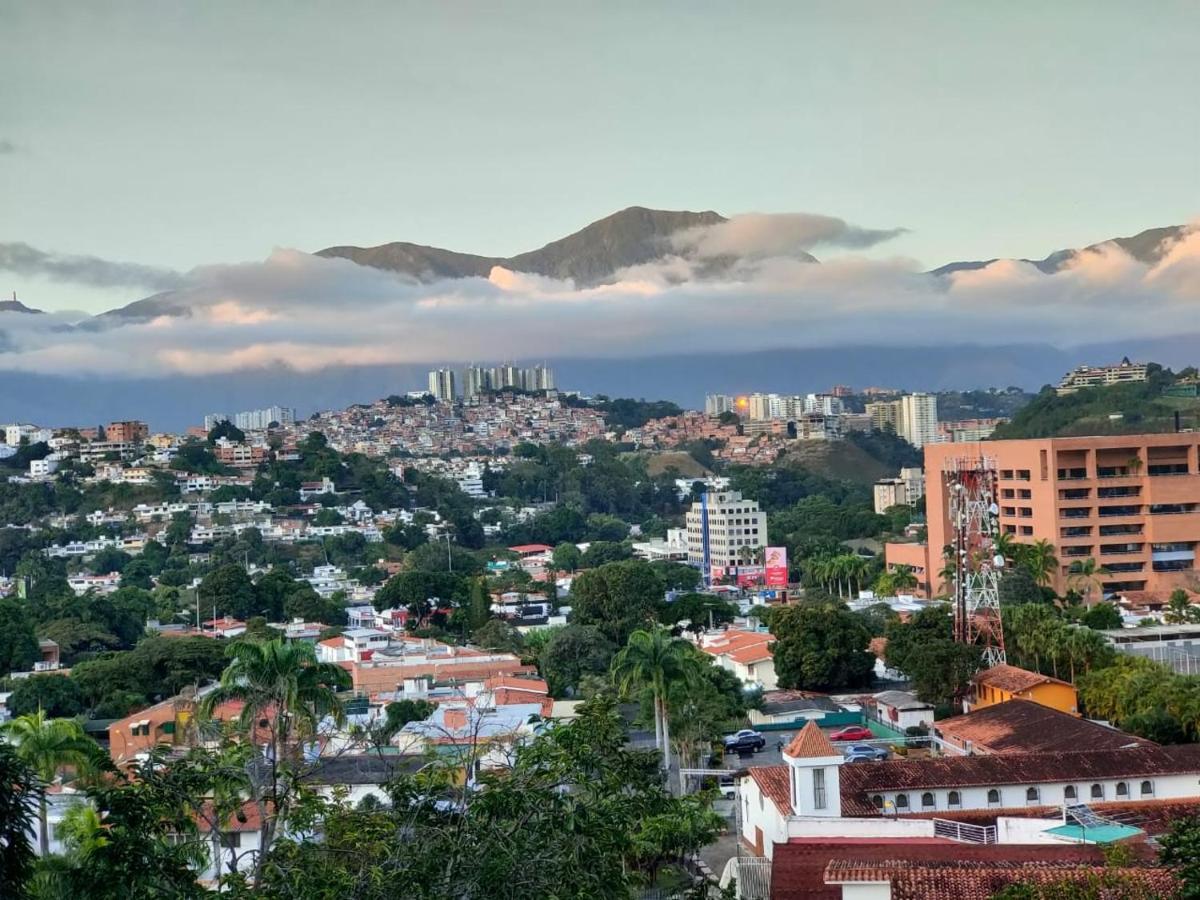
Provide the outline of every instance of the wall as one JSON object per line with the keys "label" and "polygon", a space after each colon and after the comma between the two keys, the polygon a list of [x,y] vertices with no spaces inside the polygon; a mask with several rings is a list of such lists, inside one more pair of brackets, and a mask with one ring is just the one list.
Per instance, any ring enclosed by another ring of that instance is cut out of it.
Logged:
{"label": "wall", "polygon": [[[788,837],[787,823],[772,801],[761,793],[755,780],[751,777],[739,778],[739,794],[738,801],[741,805],[740,813],[742,825],[742,837],[746,844],[753,847],[764,856],[771,859],[775,843],[785,843]],[[761,837],[762,848],[757,848],[756,843]]]}
{"label": "wall", "polygon": [[1039,685],[1019,695],[1024,698],[1063,712],[1078,715],[1078,705],[1077,692],[1073,686],[1064,684],[1050,683]]}
{"label": "wall", "polygon": [[861,818],[790,817],[787,821],[788,838],[918,838],[935,836],[933,819],[913,818],[887,818],[883,817]]}

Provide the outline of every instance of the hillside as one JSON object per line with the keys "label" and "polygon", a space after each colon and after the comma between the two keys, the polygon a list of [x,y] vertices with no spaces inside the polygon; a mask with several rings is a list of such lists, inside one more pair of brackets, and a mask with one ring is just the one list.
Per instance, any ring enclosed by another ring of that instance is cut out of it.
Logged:
{"label": "hillside", "polygon": [[1151,364],[1150,379],[1143,383],[1089,388],[1064,396],[1058,396],[1053,387],[1048,386],[1014,416],[1011,422],[996,429],[992,439],[1002,439],[1142,433],[1161,433],[1175,430],[1175,413],[1179,414],[1181,428],[1200,429],[1200,398],[1166,397],[1162,391],[1174,382],[1176,377],[1170,370]]}
{"label": "hillside", "polygon": [[664,474],[671,469],[675,469],[681,478],[702,478],[712,473],[689,453],[680,451],[665,451],[656,453],[645,455],[647,474],[654,477]]}
{"label": "hillside", "polygon": [[897,473],[893,468],[875,458],[851,441],[799,441],[794,443],[780,459],[781,464],[802,468],[811,473],[834,479],[846,480],[869,486],[881,478],[893,476]]}

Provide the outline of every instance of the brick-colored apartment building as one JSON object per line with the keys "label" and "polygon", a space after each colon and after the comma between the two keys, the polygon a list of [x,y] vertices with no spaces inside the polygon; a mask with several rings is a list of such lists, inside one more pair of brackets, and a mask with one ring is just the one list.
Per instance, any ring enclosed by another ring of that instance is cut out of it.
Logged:
{"label": "brick-colored apartment building", "polygon": [[1068,588],[1071,563],[1091,557],[1110,572],[1100,578],[1105,594],[1116,591],[1164,591],[1187,585],[1196,575],[1196,548],[1200,540],[1200,433],[1157,434],[1033,439],[926,445],[925,452],[928,544],[888,544],[887,565],[913,565],[925,591],[935,594],[944,589],[937,574],[943,569],[942,553],[950,538],[945,480],[940,476],[947,458],[984,456],[994,459],[998,475],[999,527],[1023,544],[1045,538],[1055,546],[1059,562],[1052,586],[1061,593]]}

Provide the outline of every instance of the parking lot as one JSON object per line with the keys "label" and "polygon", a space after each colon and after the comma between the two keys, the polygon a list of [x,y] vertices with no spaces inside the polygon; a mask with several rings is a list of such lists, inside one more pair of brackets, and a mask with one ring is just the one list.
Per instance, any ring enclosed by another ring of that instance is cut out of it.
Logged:
{"label": "parking lot", "polygon": [[[767,742],[763,750],[750,754],[741,755],[733,753],[726,754],[723,767],[729,769],[737,769],[753,765],[758,766],[782,763],[782,750],[788,746],[800,729],[790,730],[761,732]],[[872,742],[861,741],[834,744],[838,749],[844,752],[850,745],[862,743],[869,743],[875,746],[885,747],[892,743],[892,739],[876,737]],[[839,728],[823,729],[827,736]]]}

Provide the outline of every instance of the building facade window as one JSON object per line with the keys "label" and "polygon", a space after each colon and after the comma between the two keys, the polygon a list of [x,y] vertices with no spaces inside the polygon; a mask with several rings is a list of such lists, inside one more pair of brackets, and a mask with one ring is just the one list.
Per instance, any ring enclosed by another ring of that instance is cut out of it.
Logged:
{"label": "building facade window", "polygon": [[824,769],[818,768],[813,770],[813,796],[814,808],[820,810],[826,808],[826,798],[825,775]]}
{"label": "building facade window", "polygon": [[1036,803],[1040,802],[1040,793],[1038,788],[1034,787],[1029,787],[1026,792],[1026,803]]}
{"label": "building facade window", "polygon": [[878,808],[883,808],[884,802],[882,795],[877,794],[872,797],[872,801],[874,805]]}
{"label": "building facade window", "polygon": [[907,809],[909,805],[907,794],[897,794],[895,802],[896,809]]}
{"label": "building facade window", "polygon": [[1077,799],[1077,792],[1075,786],[1069,785],[1064,788],[1064,799],[1069,800],[1073,800]]}
{"label": "building facade window", "polygon": [[987,794],[987,803],[991,806],[998,806],[1000,802],[1000,792],[995,789],[990,789]]}
{"label": "building facade window", "polygon": [[1147,780],[1142,782],[1140,788],[1140,792],[1142,796],[1153,796],[1154,791],[1152,782]]}
{"label": "building facade window", "polygon": [[1104,793],[1103,785],[1097,783],[1092,785],[1090,791],[1090,795],[1091,799],[1103,799]]}
{"label": "building facade window", "polygon": [[922,808],[933,808],[935,804],[934,796],[932,792],[926,792],[922,794],[921,801]]}
{"label": "building facade window", "polygon": [[956,808],[961,806],[961,794],[957,791],[950,791],[948,795],[948,806],[952,808]]}
{"label": "building facade window", "polygon": [[1119,782],[1116,787],[1116,794],[1118,798],[1128,798],[1129,792],[1127,783],[1123,782]]}

